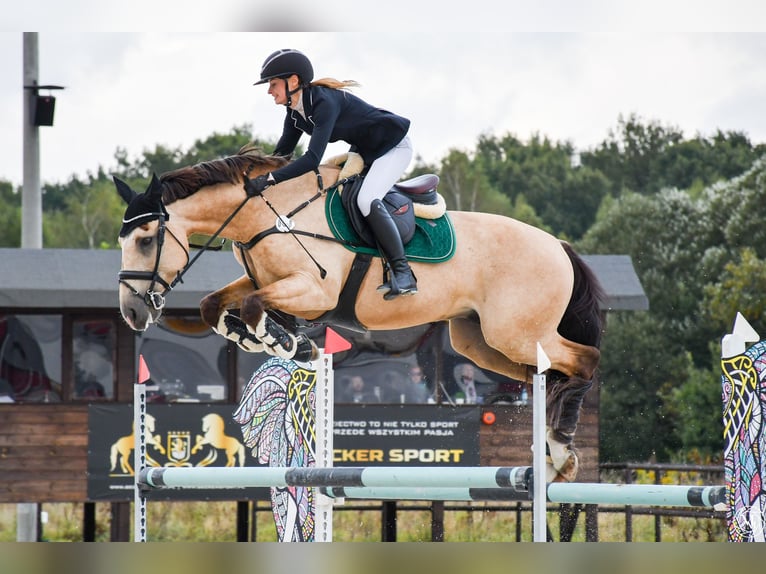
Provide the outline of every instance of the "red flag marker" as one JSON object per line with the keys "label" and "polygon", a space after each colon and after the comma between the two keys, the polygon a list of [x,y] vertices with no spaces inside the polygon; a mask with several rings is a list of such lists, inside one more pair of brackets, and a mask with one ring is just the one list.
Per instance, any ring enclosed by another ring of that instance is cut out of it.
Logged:
{"label": "red flag marker", "polygon": [[332,354],[344,351],[350,349],[352,345],[335,331],[328,327],[326,330],[324,351],[328,354]]}
{"label": "red flag marker", "polygon": [[139,355],[139,359],[138,376],[137,383],[140,384],[146,383],[150,378],[150,372],[144,360],[143,355]]}

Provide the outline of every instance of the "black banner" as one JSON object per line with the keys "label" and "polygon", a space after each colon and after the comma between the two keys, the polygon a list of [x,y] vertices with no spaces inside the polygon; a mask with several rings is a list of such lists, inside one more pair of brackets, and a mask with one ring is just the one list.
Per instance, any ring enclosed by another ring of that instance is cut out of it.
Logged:
{"label": "black banner", "polygon": [[477,407],[444,407],[432,405],[335,405],[334,427],[334,466],[476,466],[480,465],[479,438],[481,408]]}

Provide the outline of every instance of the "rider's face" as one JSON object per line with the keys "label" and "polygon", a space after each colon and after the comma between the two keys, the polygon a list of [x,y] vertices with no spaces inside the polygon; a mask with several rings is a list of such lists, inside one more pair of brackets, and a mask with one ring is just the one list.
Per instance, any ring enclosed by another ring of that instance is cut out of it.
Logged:
{"label": "rider's face", "polygon": [[283,79],[279,78],[276,78],[269,80],[268,94],[272,96],[276,105],[284,105],[286,101],[285,83]]}
{"label": "rider's face", "polygon": [[[285,82],[283,78],[272,78],[269,82],[268,94],[272,96],[276,105],[285,105],[288,99]],[[298,76],[293,75],[286,79],[290,90],[295,89],[299,83]]]}

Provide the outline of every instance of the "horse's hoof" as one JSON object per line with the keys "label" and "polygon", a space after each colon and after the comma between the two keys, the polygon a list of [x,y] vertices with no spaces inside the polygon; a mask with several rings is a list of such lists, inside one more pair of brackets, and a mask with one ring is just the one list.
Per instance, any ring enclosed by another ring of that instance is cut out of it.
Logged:
{"label": "horse's hoof", "polygon": [[267,315],[263,313],[262,318],[255,327],[255,335],[265,346],[265,350],[268,354],[288,360],[295,357],[297,350],[297,340],[296,336],[285,329]]}
{"label": "horse's hoof", "polygon": [[234,314],[225,311],[220,317],[217,327],[212,328],[214,331],[227,339],[234,341],[242,350],[252,353],[258,353],[263,352],[264,348],[263,344],[247,329],[245,324]]}
{"label": "horse's hoof", "polygon": [[236,341],[237,346],[241,349],[246,352],[253,353],[260,353],[264,352],[265,347],[262,343],[258,341],[253,337],[249,337]]}
{"label": "horse's hoof", "polygon": [[309,362],[319,358],[319,350],[312,340],[302,333],[298,335],[296,340],[297,344],[297,348],[293,360],[297,362]]}
{"label": "horse's hoof", "polygon": [[572,482],[575,480],[579,467],[579,459],[576,453],[573,451],[565,466],[560,469],[555,467],[550,456],[546,456],[546,482]]}
{"label": "horse's hoof", "polygon": [[551,430],[547,430],[547,439],[549,455],[546,458],[546,479],[550,482],[571,482],[575,479],[579,469],[579,458],[577,450],[569,443],[563,443],[555,439]]}

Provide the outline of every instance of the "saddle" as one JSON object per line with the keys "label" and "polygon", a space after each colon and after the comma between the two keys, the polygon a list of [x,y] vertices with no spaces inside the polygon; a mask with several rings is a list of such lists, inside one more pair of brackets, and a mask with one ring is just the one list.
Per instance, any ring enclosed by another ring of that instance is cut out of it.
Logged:
{"label": "saddle", "polygon": [[[446,213],[446,203],[436,189],[440,178],[434,174],[424,174],[405,181],[396,183],[383,198],[383,204],[391,215],[400,233],[404,246],[411,242],[416,230],[415,216],[425,219],[438,219]],[[362,157],[352,151],[329,159],[327,163],[341,167],[337,187],[338,191],[341,195],[342,204],[348,216],[352,228],[365,246],[376,247],[376,242],[359,209],[356,200],[365,176],[365,168]]]}
{"label": "saddle", "polygon": [[[402,238],[403,245],[407,245],[412,239],[416,230],[416,213],[415,204],[427,207],[438,208],[440,197],[435,189],[439,179],[435,174],[426,174],[394,185],[383,198],[383,204],[391,215]],[[343,187],[341,195],[342,204],[348,215],[352,227],[362,241],[366,246],[375,247],[376,241],[358,207],[357,198],[364,179],[364,175],[356,175],[351,177]]]}

